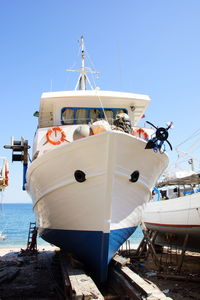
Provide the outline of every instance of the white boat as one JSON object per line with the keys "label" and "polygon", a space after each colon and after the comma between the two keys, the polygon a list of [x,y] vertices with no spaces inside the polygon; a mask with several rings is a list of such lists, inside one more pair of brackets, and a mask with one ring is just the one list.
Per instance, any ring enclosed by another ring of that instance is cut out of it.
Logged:
{"label": "white boat", "polygon": [[174,175],[174,178],[169,178],[160,184],[160,190],[163,200],[150,202],[146,204],[144,209],[143,220],[147,228],[159,232],[154,243],[161,246],[172,246],[180,248],[183,248],[184,242],[188,233],[187,243],[185,244],[186,250],[196,251],[200,252],[200,246],[199,242],[200,236],[200,191],[199,187],[200,181],[200,174],[193,174],[195,173],[190,171],[191,175],[183,177],[178,174]]}
{"label": "white boat", "polygon": [[[153,132],[149,129],[140,129],[135,126],[142,117],[150,102],[149,96],[122,92],[104,91],[99,89],[86,90],[86,82],[88,69],[83,65],[85,56],[83,39],[81,39],[82,63],[78,84],[79,90],[42,93],[40,104],[38,127],[34,138],[33,153],[33,160],[28,169],[26,189],[32,198],[37,219],[37,224],[40,236],[50,243],[75,254],[92,272],[99,282],[106,280],[108,264],[113,255],[124,242],[135,230],[141,219],[141,206],[150,199],[151,189],[168,164],[168,158],[166,154],[157,153],[151,149],[145,149],[147,136]],[[128,133],[119,127],[120,117],[129,128]],[[129,127],[129,120],[131,121],[133,128]]]}

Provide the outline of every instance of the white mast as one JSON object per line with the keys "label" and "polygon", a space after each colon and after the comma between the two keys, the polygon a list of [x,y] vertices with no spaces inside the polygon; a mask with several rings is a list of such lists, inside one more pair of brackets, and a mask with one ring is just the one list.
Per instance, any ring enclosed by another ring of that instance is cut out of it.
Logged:
{"label": "white mast", "polygon": [[81,68],[77,70],[68,69],[67,71],[72,72],[79,72],[80,74],[76,85],[75,90],[79,89],[80,90],[86,90],[86,82],[88,81],[89,84],[91,89],[93,89],[93,88],[89,79],[87,75],[87,73],[97,74],[100,72],[92,71],[89,67],[85,67],[85,56],[84,39],[82,35],[81,38],[81,42],[80,40],[81,50]]}
{"label": "white mast", "polygon": [[82,58],[81,56],[82,61],[81,72],[80,76],[81,74],[79,81],[79,90],[86,90],[86,80],[85,65],[85,57],[84,42],[83,36],[81,36],[81,54]]}

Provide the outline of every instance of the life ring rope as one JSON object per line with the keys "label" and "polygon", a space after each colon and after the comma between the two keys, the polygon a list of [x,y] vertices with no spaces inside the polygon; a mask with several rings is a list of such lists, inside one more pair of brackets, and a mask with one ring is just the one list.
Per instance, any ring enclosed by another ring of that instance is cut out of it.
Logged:
{"label": "life ring rope", "polygon": [[[46,136],[47,142],[51,143],[53,145],[59,145],[64,142],[66,141],[69,142],[66,138],[66,136],[63,130],[59,127],[54,127],[50,129],[49,129],[46,134]],[[56,141],[51,138],[51,135],[55,132],[57,131],[60,132],[61,136],[59,140],[56,140]]]}
{"label": "life ring rope", "polygon": [[137,128],[139,129],[135,129],[132,133],[133,136],[139,137],[145,140],[146,141],[150,140],[149,139],[149,136],[146,131],[142,128]]}

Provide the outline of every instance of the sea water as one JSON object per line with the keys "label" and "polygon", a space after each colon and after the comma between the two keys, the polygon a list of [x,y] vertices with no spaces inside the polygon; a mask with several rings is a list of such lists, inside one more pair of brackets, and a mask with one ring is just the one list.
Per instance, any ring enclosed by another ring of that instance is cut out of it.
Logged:
{"label": "sea water", "polygon": [[[6,237],[5,241],[0,239],[0,247],[20,247],[24,249],[26,248],[27,244],[29,229],[30,222],[35,222],[35,217],[34,213],[32,209],[32,203],[23,204],[25,203],[18,203],[14,204],[8,203],[10,204],[1,204],[0,211],[0,231]],[[38,245],[49,245],[40,238],[38,238]]]}
{"label": "sea water", "polygon": [[[5,241],[0,239],[0,247],[3,248],[15,247],[26,248],[27,244],[28,235],[30,222],[35,222],[35,217],[34,213],[32,209],[32,203],[17,203],[13,204],[1,204],[0,209],[0,231],[6,237]],[[138,227],[133,235],[129,239],[131,244],[138,244],[141,240],[143,236],[140,228]],[[42,246],[49,245],[49,244],[39,237],[37,238],[38,245]]]}

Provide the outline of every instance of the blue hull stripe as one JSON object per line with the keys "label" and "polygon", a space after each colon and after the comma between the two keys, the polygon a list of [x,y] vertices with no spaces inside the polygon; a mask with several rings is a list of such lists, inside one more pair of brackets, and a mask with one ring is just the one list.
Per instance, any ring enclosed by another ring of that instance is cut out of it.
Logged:
{"label": "blue hull stripe", "polygon": [[128,228],[126,228],[114,230],[113,229],[110,233],[109,242],[109,246],[108,263],[109,263],[111,259],[116,252],[125,241],[133,234],[137,227],[132,227]]}
{"label": "blue hull stripe", "polygon": [[40,234],[43,239],[52,244],[56,245],[56,246],[69,252],[73,253],[87,266],[89,271],[91,271],[97,281],[102,282],[107,279],[107,275],[108,265],[110,260],[119,248],[135,230],[136,226],[131,228],[127,228],[116,230],[114,230],[109,233],[105,233],[98,231],[84,231],[49,229],[43,229]]}

